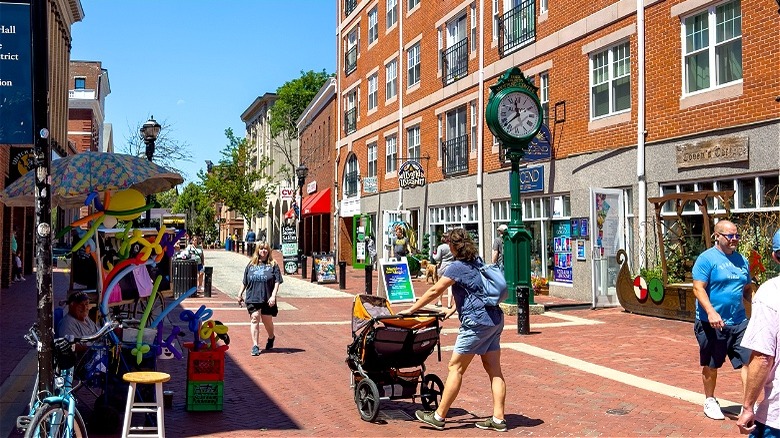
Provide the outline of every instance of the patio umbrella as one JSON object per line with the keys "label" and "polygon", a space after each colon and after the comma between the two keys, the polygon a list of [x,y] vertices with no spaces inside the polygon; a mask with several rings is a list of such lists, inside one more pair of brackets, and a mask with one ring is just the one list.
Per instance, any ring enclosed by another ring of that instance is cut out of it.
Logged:
{"label": "patio umbrella", "polygon": [[[62,207],[74,207],[83,205],[88,195],[93,192],[117,191],[132,188],[146,195],[165,191],[183,182],[182,176],[144,158],[130,155],[98,152],[83,152],[52,161],[50,180],[52,204]],[[35,206],[35,171],[31,170],[0,192],[0,200],[8,206]]]}

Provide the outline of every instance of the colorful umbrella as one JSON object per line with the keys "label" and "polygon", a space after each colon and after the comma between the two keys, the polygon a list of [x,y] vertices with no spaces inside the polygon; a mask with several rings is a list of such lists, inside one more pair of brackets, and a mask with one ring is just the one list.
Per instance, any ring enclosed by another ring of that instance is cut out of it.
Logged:
{"label": "colorful umbrella", "polygon": [[[146,195],[165,191],[183,182],[182,176],[143,158],[131,155],[96,152],[83,152],[52,161],[50,181],[52,204],[62,207],[73,207],[83,205],[88,195],[94,192],[117,191],[129,188],[133,188]],[[35,170],[33,169],[8,186],[0,195],[0,200],[8,206],[35,206]]]}

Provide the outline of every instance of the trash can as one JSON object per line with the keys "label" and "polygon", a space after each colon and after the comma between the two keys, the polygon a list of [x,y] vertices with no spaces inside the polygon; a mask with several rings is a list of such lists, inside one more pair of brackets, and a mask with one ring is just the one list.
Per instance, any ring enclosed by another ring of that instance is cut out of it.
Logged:
{"label": "trash can", "polygon": [[192,259],[182,260],[178,259],[173,261],[172,266],[173,270],[172,285],[174,298],[179,298],[189,290],[192,288],[197,287],[197,261]]}

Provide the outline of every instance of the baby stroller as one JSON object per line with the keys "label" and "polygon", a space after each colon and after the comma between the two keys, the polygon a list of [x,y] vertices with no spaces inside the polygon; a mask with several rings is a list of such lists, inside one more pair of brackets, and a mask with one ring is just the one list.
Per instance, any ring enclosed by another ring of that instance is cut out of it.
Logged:
{"label": "baby stroller", "polygon": [[374,421],[379,413],[380,400],[389,400],[420,397],[421,403],[426,410],[436,409],[441,399],[443,384],[440,378],[434,374],[426,374],[424,362],[437,345],[439,362],[441,358],[439,339],[441,313],[419,312],[414,315],[395,315],[386,298],[369,295],[359,295],[354,298],[352,313],[352,330],[353,342],[348,346],[346,362],[352,372],[351,383],[354,390],[354,400],[363,421]]}

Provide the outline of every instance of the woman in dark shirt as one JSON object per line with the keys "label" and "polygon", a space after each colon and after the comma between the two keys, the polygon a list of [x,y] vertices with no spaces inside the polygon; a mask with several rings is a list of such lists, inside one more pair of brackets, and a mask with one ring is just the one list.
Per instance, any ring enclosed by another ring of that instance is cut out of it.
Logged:
{"label": "woman in dark shirt", "polygon": [[275,339],[273,319],[278,314],[277,299],[278,288],[283,281],[279,267],[271,255],[272,250],[266,241],[257,245],[255,252],[250,262],[245,269],[243,281],[243,287],[238,297],[239,306],[245,302],[250,316],[250,331],[253,342],[251,353],[254,357],[260,354],[259,342],[260,338],[260,323],[261,321],[268,335],[265,350],[273,349]]}

